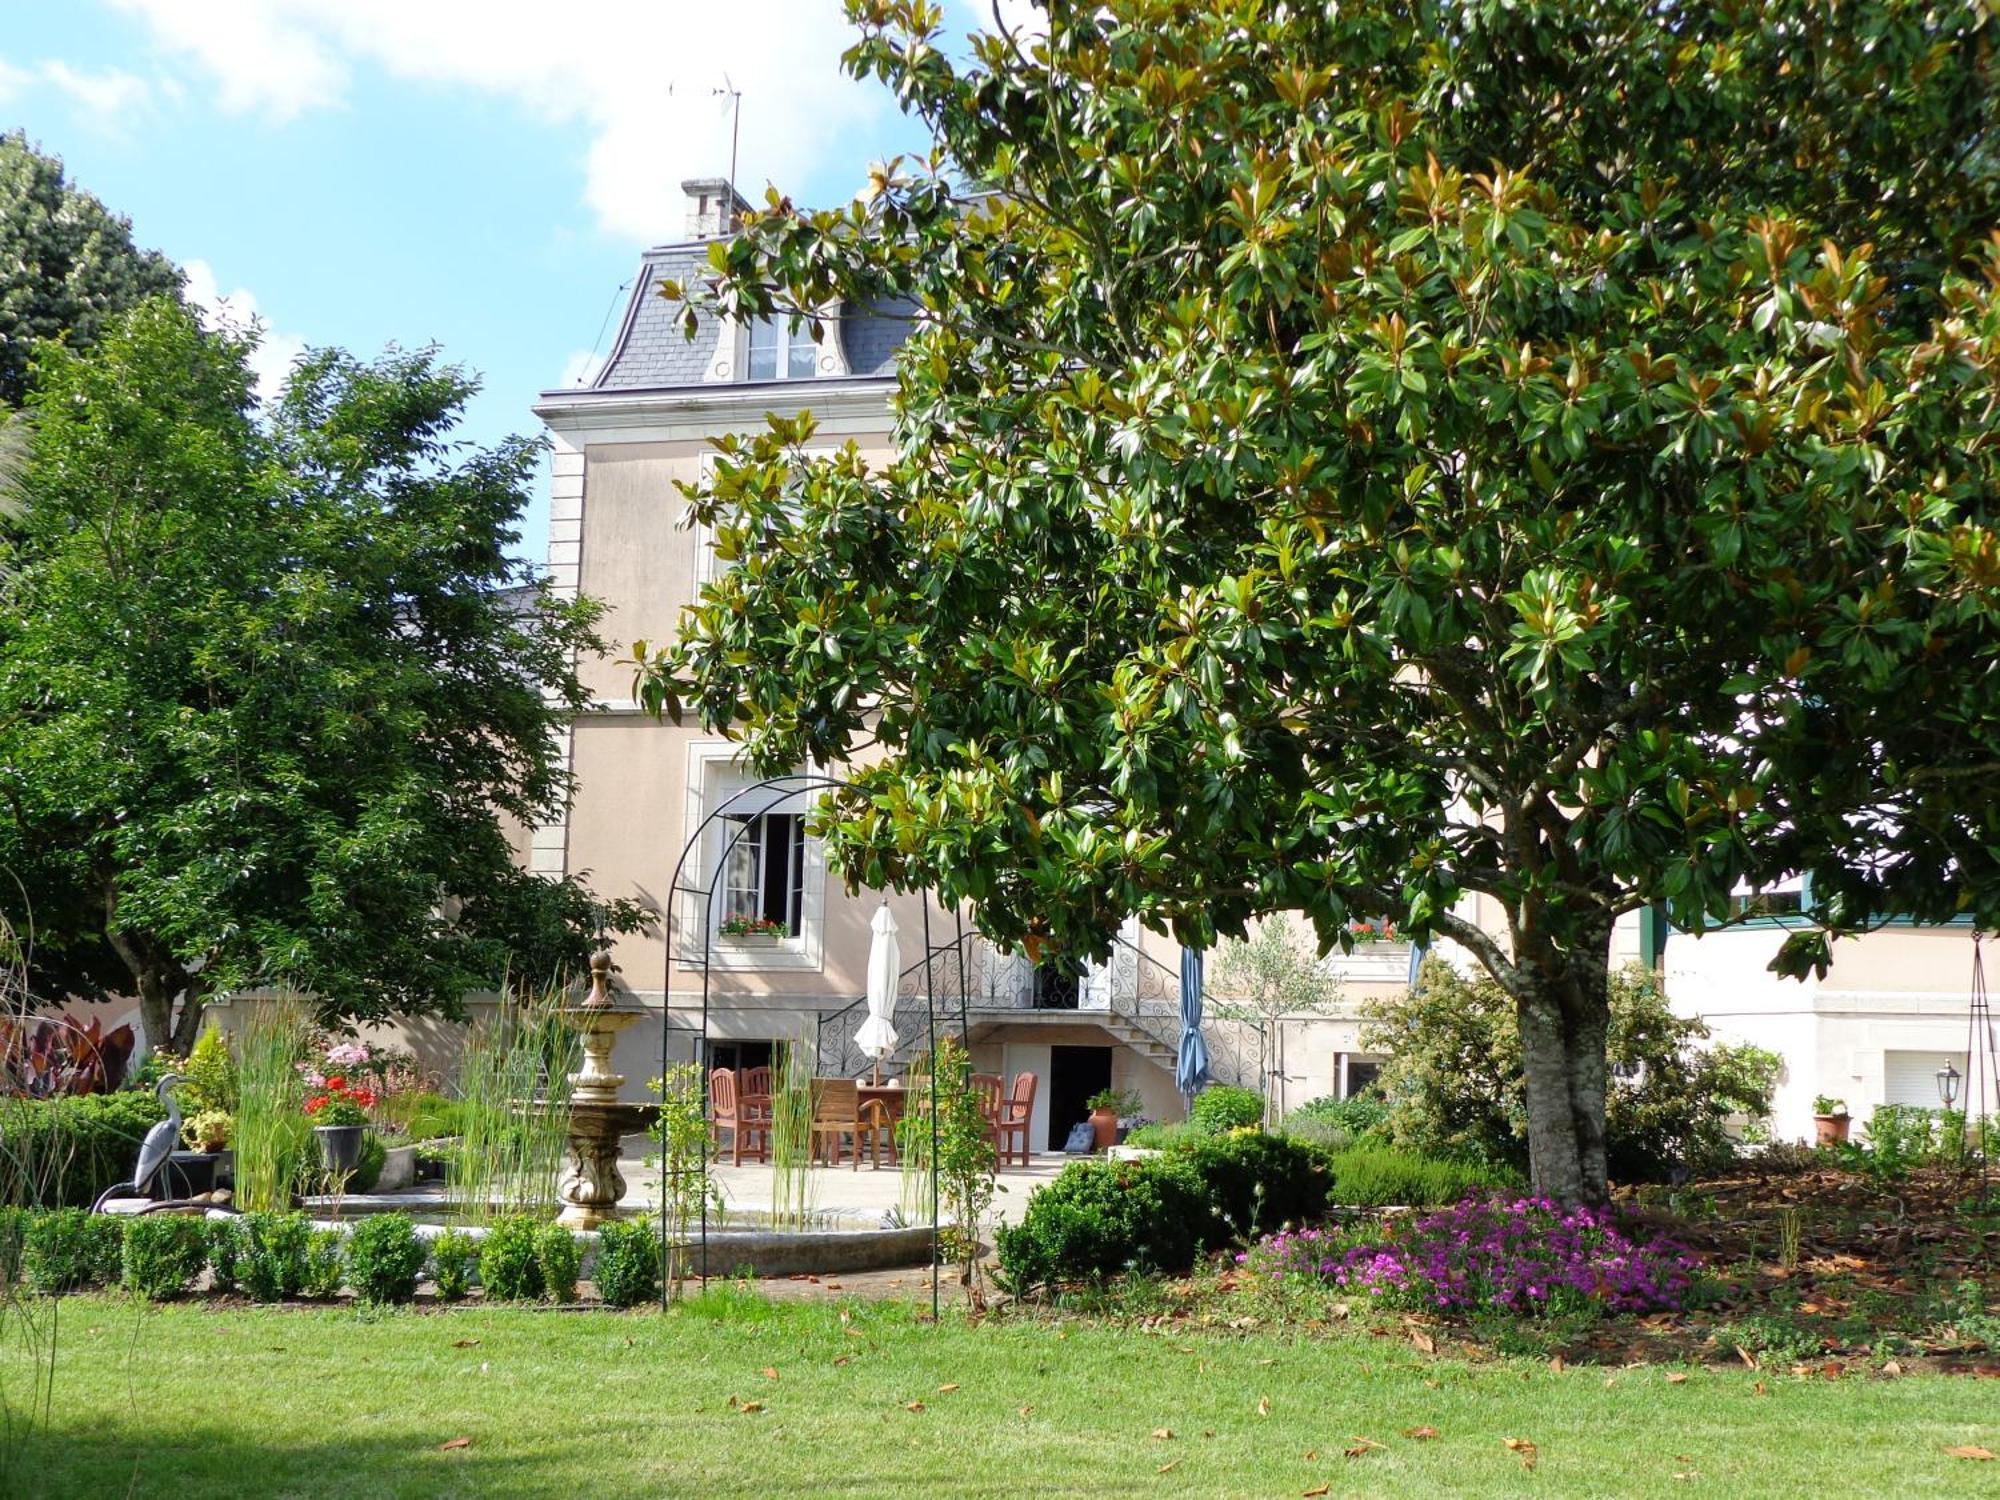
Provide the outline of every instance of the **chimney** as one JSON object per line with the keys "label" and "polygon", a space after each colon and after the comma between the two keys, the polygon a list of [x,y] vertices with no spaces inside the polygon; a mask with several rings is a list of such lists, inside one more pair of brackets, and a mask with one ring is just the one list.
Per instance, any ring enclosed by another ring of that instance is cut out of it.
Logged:
{"label": "chimney", "polygon": [[686,237],[690,239],[710,239],[733,233],[739,222],[738,215],[749,208],[748,202],[734,192],[728,179],[717,177],[684,180],[681,185],[686,199]]}

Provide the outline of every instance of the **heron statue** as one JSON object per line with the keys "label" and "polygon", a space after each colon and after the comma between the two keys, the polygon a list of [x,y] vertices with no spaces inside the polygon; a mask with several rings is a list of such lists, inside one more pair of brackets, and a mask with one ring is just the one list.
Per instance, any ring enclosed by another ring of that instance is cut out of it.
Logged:
{"label": "heron statue", "polygon": [[184,1080],[182,1075],[166,1074],[160,1080],[155,1091],[168,1113],[167,1118],[151,1127],[142,1140],[133,1180],[114,1184],[101,1193],[93,1206],[93,1212],[102,1212],[105,1202],[126,1192],[142,1197],[148,1194],[154,1181],[165,1168],[179,1139],[182,1126],[181,1109],[171,1090]]}

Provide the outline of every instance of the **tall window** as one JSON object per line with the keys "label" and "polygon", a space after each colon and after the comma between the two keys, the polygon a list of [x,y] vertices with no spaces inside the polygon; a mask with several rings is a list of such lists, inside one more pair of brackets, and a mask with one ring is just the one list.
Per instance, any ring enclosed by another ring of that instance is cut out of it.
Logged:
{"label": "tall window", "polygon": [[810,326],[803,324],[793,330],[784,316],[752,320],[748,330],[747,371],[749,380],[810,379],[816,374],[819,348],[811,336]]}
{"label": "tall window", "polygon": [[[802,930],[805,853],[804,818],[795,814],[764,814],[749,820],[747,831],[728,848],[720,889],[723,893],[720,916],[725,923],[744,918],[786,937],[798,937]],[[725,841],[734,835],[740,825],[724,820],[721,825]]]}

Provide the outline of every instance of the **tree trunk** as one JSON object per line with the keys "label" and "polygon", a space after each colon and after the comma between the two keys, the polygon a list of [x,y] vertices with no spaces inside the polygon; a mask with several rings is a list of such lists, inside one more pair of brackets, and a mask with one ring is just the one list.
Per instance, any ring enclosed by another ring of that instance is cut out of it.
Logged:
{"label": "tree trunk", "polygon": [[1515,981],[1510,987],[1516,1002],[1524,1068],[1532,1191],[1561,1203],[1602,1203],[1608,1196],[1605,1126],[1607,1072],[1609,932],[1566,952],[1551,947],[1518,960]]}
{"label": "tree trunk", "polygon": [[[114,870],[99,869],[107,941],[132,976],[138,994],[141,1024],[148,1049],[168,1048],[185,1057],[198,1038],[202,1017],[202,984],[166,947],[142,930],[122,930],[118,924],[119,896]],[[178,1018],[175,1013],[175,1000],[183,1000]]]}

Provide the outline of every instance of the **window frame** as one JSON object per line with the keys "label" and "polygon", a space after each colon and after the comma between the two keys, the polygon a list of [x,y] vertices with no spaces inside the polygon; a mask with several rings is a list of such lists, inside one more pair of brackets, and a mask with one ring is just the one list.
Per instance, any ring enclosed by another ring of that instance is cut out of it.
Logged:
{"label": "window frame", "polygon": [[[713,933],[707,945],[708,958],[713,971],[819,971],[823,966],[826,917],[827,870],[822,842],[800,827],[800,865],[796,884],[799,913],[797,932],[767,943],[732,945]],[[688,747],[684,832],[695,829],[727,798],[758,780],[741,761],[738,746],[726,741],[691,741]],[[703,960],[702,895],[677,895],[673,938],[676,963],[698,968]],[[738,825],[725,818],[718,819],[704,831],[695,878],[685,884],[706,888]],[[718,882],[708,905],[710,923],[718,926],[726,912],[726,887]],[[797,774],[817,774],[809,767]]]}

